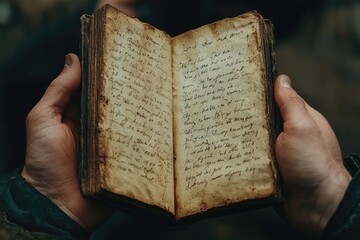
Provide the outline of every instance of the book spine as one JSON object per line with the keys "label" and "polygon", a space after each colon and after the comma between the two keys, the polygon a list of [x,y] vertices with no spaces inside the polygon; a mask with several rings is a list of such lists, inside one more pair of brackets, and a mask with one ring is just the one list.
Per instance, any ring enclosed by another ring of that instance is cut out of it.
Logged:
{"label": "book spine", "polygon": [[[270,128],[272,132],[271,135],[271,139],[273,147],[273,159],[276,159],[275,152],[275,146],[276,140],[278,136],[282,130],[283,122],[280,113],[279,109],[275,103],[274,92],[274,83],[276,79],[277,75],[276,57],[274,49],[275,38],[274,35],[274,29],[273,25],[270,20],[265,20],[264,23],[266,43],[265,55],[266,55],[266,69],[269,80],[268,83],[268,92],[270,101],[269,105],[270,113],[273,117],[271,119],[270,124],[271,124]],[[277,195],[276,197],[280,202],[283,198],[283,190],[281,177],[277,170],[275,171],[276,175],[276,179]],[[278,169],[277,163],[275,160],[274,165],[274,169]]]}
{"label": "book spine", "polygon": [[89,40],[90,26],[91,16],[87,15],[83,15],[80,20],[81,20],[81,41],[80,45],[81,55],[81,69],[82,73],[81,86],[81,94],[80,107],[81,111],[80,120],[80,138],[79,165],[79,175],[82,194],[87,195],[87,179],[89,178],[88,173],[88,145],[89,147],[88,138],[88,98],[87,100],[88,92],[88,82],[89,74],[88,63],[89,51],[88,53]]}

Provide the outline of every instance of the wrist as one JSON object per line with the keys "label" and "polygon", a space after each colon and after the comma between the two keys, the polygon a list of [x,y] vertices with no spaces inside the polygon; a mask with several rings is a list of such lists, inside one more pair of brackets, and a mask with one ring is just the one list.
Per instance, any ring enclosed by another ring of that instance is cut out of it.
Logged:
{"label": "wrist", "polygon": [[289,220],[303,231],[312,235],[319,235],[326,226],[330,219],[332,217],[344,196],[346,190],[351,180],[351,177],[344,167],[343,171],[339,172],[336,174],[330,175],[320,183],[310,187],[305,191],[299,192],[288,192],[288,198],[289,200],[286,206]]}
{"label": "wrist", "polygon": [[17,169],[12,172],[11,176],[3,178],[0,178],[0,183],[3,187],[0,196],[4,209],[9,220],[24,228],[34,232],[47,233],[68,239],[71,235],[75,239],[89,239],[89,234],[81,226],[66,214],[51,200],[42,194],[25,180],[20,174],[21,170]]}
{"label": "wrist", "polygon": [[92,232],[110,216],[112,212],[109,208],[93,200],[85,199],[79,192],[73,194],[71,198],[67,200],[57,198],[55,199],[51,199],[60,209],[89,232]]}
{"label": "wrist", "polygon": [[326,226],[328,222],[335,212],[340,203],[344,196],[347,189],[352,178],[348,171],[347,171],[343,165],[338,165],[338,169],[334,171],[330,174],[328,176],[323,182],[322,186],[317,189],[317,194],[314,195],[319,198],[319,203],[314,209],[314,213],[315,211],[319,215],[317,229],[320,233]]}
{"label": "wrist", "polygon": [[59,187],[55,189],[45,185],[45,187],[43,182],[40,182],[33,178],[31,174],[27,170],[25,166],[20,175],[26,180],[26,182],[47,198],[52,202],[69,217],[77,223],[82,227],[89,232],[92,232],[110,216],[112,212],[109,208],[93,200],[86,199],[81,195],[80,190],[78,184],[72,182],[69,184],[59,184]]}

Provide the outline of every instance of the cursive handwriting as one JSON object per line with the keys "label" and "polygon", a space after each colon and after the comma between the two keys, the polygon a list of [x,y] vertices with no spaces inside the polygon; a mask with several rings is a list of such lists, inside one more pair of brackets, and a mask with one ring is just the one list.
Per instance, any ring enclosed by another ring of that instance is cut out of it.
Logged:
{"label": "cursive handwriting", "polygon": [[[115,173],[122,178],[117,185],[128,183],[123,189],[127,189],[131,186],[137,186],[129,191],[134,193],[138,191],[146,191],[146,194],[140,194],[139,198],[154,198],[150,196],[156,195],[163,197],[169,193],[168,199],[173,197],[168,189],[173,189],[173,174],[172,129],[171,60],[169,39],[160,31],[156,31],[149,26],[138,23],[122,24],[122,19],[116,24],[109,24],[107,29],[108,33],[104,53],[106,51],[104,75],[105,79],[100,102],[100,119],[99,133],[105,141],[106,153],[106,164],[111,167],[110,171]],[[168,202],[164,204],[172,204]]]}
{"label": "cursive handwriting", "polygon": [[255,47],[247,47],[258,40],[255,32],[251,35],[247,32],[236,29],[222,32],[214,28],[202,34],[198,34],[196,39],[188,44],[182,44],[174,51],[185,52],[184,57],[179,56],[175,57],[176,76],[179,86],[180,132],[182,136],[181,149],[185,152],[183,162],[184,185],[182,185],[185,191],[202,189],[198,187],[209,187],[217,182],[224,184],[232,182],[239,182],[239,179],[250,179],[260,170],[256,162],[262,161],[260,150],[266,145],[267,133],[264,129],[265,122],[264,88],[261,83],[262,75],[262,61]]}

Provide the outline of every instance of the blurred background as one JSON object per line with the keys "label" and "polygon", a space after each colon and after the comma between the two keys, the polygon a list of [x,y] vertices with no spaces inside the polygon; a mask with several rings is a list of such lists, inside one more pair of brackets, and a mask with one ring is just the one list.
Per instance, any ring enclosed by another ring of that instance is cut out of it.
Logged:
{"label": "blurred background", "polygon": [[[0,172],[8,172],[23,163],[25,148],[25,119],[27,114],[39,99],[50,82],[61,71],[65,54],[69,52],[79,53],[80,25],[79,17],[83,14],[91,14],[99,5],[110,2],[130,14],[161,29],[174,36],[190,29],[227,17],[232,17],[254,9],[274,23],[275,30],[278,73],[286,73],[292,78],[293,86],[308,103],[323,114],[329,121],[337,136],[344,155],[360,150],[360,0],[275,0],[271,1],[249,0],[183,0],[179,1],[155,0],[76,0],[0,0]],[[105,224],[94,233],[92,239],[106,239],[121,238],[141,239],[145,237],[161,239],[195,239],[199,238],[220,239],[310,239],[291,227],[270,208],[264,209],[198,222],[181,231],[169,232],[157,225],[122,213],[117,213]]]}

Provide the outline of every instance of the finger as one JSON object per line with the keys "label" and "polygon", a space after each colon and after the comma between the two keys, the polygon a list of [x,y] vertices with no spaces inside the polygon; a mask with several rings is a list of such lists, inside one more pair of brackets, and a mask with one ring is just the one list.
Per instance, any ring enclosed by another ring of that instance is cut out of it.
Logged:
{"label": "finger", "polygon": [[291,81],[289,77],[285,75],[281,75],[276,79],[275,86],[275,101],[279,108],[282,117],[284,121],[284,130],[287,125],[289,125],[292,127],[300,127],[300,128],[304,127],[303,124],[308,124],[313,122],[310,114],[309,113],[305,102],[297,93],[291,86]]}
{"label": "finger", "polygon": [[49,86],[40,100],[36,106],[36,108],[45,111],[49,114],[53,115],[58,114],[62,114],[69,102],[74,92],[79,88],[81,75],[81,71],[79,58],[74,54],[69,54],[65,56],[65,64],[63,69],[59,76],[51,82]]}

